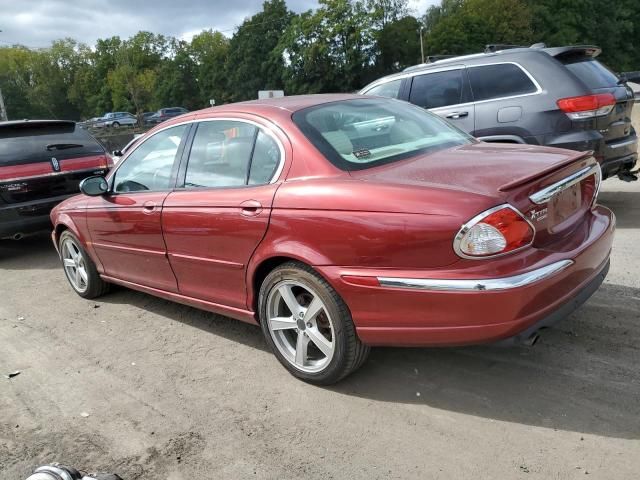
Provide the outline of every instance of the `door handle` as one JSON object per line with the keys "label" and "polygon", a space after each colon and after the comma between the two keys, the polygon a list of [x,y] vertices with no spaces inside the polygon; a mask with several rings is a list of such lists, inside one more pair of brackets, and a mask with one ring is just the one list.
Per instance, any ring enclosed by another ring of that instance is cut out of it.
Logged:
{"label": "door handle", "polygon": [[248,200],[241,203],[240,208],[241,206],[241,214],[245,216],[255,216],[261,213],[262,209],[262,205],[259,201],[253,200]]}
{"label": "door handle", "polygon": [[151,201],[148,201],[143,204],[143,213],[148,214],[152,213],[155,211],[156,207],[156,203]]}
{"label": "door handle", "polygon": [[451,119],[457,119],[461,118],[466,117],[468,116],[468,112],[464,111],[465,112],[452,112],[446,115],[446,118]]}

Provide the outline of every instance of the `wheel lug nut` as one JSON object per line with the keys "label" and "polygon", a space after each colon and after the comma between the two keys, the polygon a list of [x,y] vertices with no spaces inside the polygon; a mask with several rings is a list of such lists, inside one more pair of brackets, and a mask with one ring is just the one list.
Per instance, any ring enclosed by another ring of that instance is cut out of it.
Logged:
{"label": "wheel lug nut", "polygon": [[307,322],[306,326],[309,328],[313,327],[312,326],[311,322]]}

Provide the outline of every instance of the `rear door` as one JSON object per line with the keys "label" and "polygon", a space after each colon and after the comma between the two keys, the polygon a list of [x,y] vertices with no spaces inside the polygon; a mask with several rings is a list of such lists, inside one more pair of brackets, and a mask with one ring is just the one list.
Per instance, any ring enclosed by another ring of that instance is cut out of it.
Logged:
{"label": "rear door", "polygon": [[186,165],[181,170],[182,185],[170,194],[164,203],[162,223],[169,257],[181,294],[210,302],[245,310],[249,307],[246,301],[246,269],[248,262],[267,230],[274,196],[279,184],[275,183],[284,164],[284,150],[282,141],[269,128],[244,120],[211,120],[199,122]]}
{"label": "rear door", "polygon": [[79,193],[78,186],[80,181],[90,175],[105,174],[111,165],[103,147],[83,129],[72,122],[52,121],[25,121],[0,124],[0,201],[9,204],[13,204],[50,199],[59,201],[71,195]]}
{"label": "rear door", "polygon": [[466,69],[462,66],[454,66],[445,70],[420,74],[413,77],[411,83],[409,95],[409,101],[414,104],[430,110],[434,113],[446,119],[454,125],[467,132],[473,134],[475,127],[475,105],[470,102],[471,98]]}

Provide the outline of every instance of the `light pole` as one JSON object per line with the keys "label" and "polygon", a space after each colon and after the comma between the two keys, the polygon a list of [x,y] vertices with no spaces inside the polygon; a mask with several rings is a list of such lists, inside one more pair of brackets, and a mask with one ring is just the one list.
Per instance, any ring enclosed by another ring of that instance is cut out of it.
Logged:
{"label": "light pole", "polygon": [[424,51],[423,42],[423,32],[424,26],[420,26],[420,28],[419,33],[420,37],[421,57],[422,63],[425,63]]}

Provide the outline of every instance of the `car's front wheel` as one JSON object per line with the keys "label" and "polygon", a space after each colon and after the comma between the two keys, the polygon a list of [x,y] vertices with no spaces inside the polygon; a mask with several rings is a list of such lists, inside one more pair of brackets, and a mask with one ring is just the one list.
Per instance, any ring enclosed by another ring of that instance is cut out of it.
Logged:
{"label": "car's front wheel", "polygon": [[349,310],[344,302],[334,289],[324,279],[308,266],[297,262],[289,262],[273,270],[265,279],[261,287],[259,297],[259,309],[262,329],[266,339],[279,361],[295,376],[311,383],[326,385],[335,383],[354,371],[364,363],[369,352],[369,347],[361,343],[356,333]]}
{"label": "car's front wheel", "polygon": [[120,123],[116,121],[112,123],[112,127],[114,128],[118,128],[120,127]]}
{"label": "car's front wheel", "polygon": [[108,291],[109,285],[101,279],[94,263],[81,246],[80,241],[68,230],[62,233],[59,240],[59,248],[60,256],[67,279],[74,290],[81,296],[88,299],[97,297],[102,295]]}

